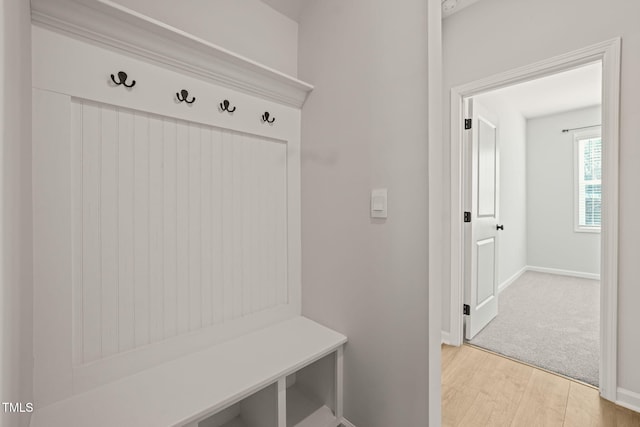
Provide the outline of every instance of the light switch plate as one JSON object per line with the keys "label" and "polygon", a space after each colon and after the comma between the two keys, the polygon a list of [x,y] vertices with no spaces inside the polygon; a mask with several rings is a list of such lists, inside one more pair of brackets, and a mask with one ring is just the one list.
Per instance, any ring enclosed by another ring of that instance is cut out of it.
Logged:
{"label": "light switch plate", "polygon": [[370,208],[371,212],[371,218],[387,218],[387,189],[375,189],[371,191],[371,204]]}

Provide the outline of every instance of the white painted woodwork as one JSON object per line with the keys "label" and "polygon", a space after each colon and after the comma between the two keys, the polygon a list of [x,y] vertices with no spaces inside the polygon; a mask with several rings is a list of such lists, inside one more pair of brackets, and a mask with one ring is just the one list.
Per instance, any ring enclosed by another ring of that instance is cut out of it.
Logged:
{"label": "white painted woodwork", "polygon": [[320,403],[316,400],[307,396],[299,389],[295,385],[287,389],[288,408],[287,413],[287,427],[337,427],[340,422],[335,416],[329,407]]}
{"label": "white painted woodwork", "polygon": [[33,0],[32,5],[32,21],[36,24],[99,46],[115,49],[131,57],[143,58],[149,62],[179,71],[224,87],[294,107],[301,107],[313,86],[239,55],[159,21],[146,16],[109,0]]}
{"label": "white painted woodwork", "polygon": [[[310,86],[105,1],[59,1],[34,3],[33,51],[34,147],[34,356],[35,411],[30,426],[210,426],[286,427],[288,409],[302,414],[300,426],[337,426],[342,412],[342,349],[344,336],[300,316],[300,108]],[[320,395],[320,410],[310,411],[286,390],[287,377],[308,366],[300,375],[301,400]],[[125,71],[137,84],[130,89],[111,83],[110,75]],[[197,101],[193,104],[180,103],[174,94],[185,88]],[[234,113],[222,112],[218,105],[225,99],[238,109]],[[269,125],[260,118],[265,111],[277,120]]]}
{"label": "white painted woodwork", "polygon": [[339,355],[343,351],[340,347],[336,352],[317,361],[298,371],[287,378],[286,402],[286,427],[335,427],[340,424],[341,416],[337,411],[338,397],[337,393],[341,388],[341,383],[338,377],[339,366],[341,362]]}
{"label": "white painted woodwork", "polygon": [[344,412],[343,406],[344,398],[343,400],[344,388],[344,347],[339,347],[336,352],[335,382],[335,414],[338,419],[344,422],[343,418]]}
{"label": "white painted woodwork", "polygon": [[286,427],[286,422],[287,406],[286,397],[287,381],[288,377],[281,377],[277,383],[277,389],[278,395],[277,399],[278,411],[278,420],[277,427]]}
{"label": "white painted woodwork", "polygon": [[[33,87],[67,94],[75,97],[197,123],[210,125],[230,130],[289,141],[295,137],[299,141],[300,109],[234,90],[168,67],[149,63],[142,56],[130,56],[106,47],[101,47],[34,25],[32,33],[33,49]],[[136,84],[132,89],[114,85],[110,76],[124,70],[128,75],[128,81],[135,80]],[[177,102],[176,93],[185,88],[197,100],[192,104]],[[226,99],[238,109],[232,114],[220,111],[220,103]],[[271,126],[262,122],[261,116],[267,110],[275,121]]]}
{"label": "white painted woodwork", "polygon": [[621,45],[621,38],[617,37],[605,41],[531,64],[452,88],[450,97],[451,135],[450,171],[451,193],[451,256],[450,341],[452,345],[461,345],[463,336],[462,311],[464,273],[465,269],[463,251],[464,246],[462,214],[464,210],[463,201],[463,133],[462,126],[464,98],[575,68],[601,60],[603,65],[602,121],[603,149],[603,182],[608,183],[602,187],[601,270],[600,384],[600,394],[604,398],[615,402],[618,376],[618,284],[619,142]]}
{"label": "white painted woodwork", "polygon": [[[57,126],[58,123],[70,123],[70,97],[56,93],[33,91],[33,121],[41,126],[33,126],[33,165],[34,303],[34,393],[36,397],[35,406],[50,403],[57,396],[69,396],[72,392],[72,360],[80,355],[73,353],[72,340],[77,338],[82,332],[71,320],[76,314],[72,302],[72,285],[76,269],[72,269],[72,257],[69,248],[76,243],[77,237],[72,232],[72,221],[78,221],[77,211],[73,208],[69,185],[72,179],[71,132],[70,126]],[[50,142],[58,140],[58,145]]]}
{"label": "white painted woodwork", "polygon": [[468,133],[470,153],[470,163],[469,190],[471,221],[466,227],[467,245],[467,271],[465,301],[470,307],[470,313],[466,318],[465,337],[470,340],[498,314],[498,298],[497,257],[498,235],[496,227],[499,223],[498,205],[499,191],[499,153],[497,141],[497,122],[495,117],[477,101],[470,102],[472,111],[472,129]]}
{"label": "white painted woodwork", "polygon": [[[36,26],[33,30],[34,142],[34,242],[36,248],[34,296],[35,364],[34,391],[36,406],[42,407],[146,369],[300,314],[300,110],[267,97],[254,96],[135,58]],[[137,84],[129,89],[113,84],[109,76],[124,69]],[[193,104],[178,103],[174,94],[185,87],[198,100]],[[238,109],[232,114],[220,111],[219,105],[225,98]],[[260,117],[267,110],[277,121],[266,125]]]}
{"label": "white painted woodwork", "polygon": [[[240,412],[248,413],[246,398],[305,366],[334,352],[346,342],[346,337],[303,317],[295,317],[209,348],[155,367],[46,407],[36,408],[31,421],[31,427],[61,427],[90,425],[94,427],[133,426],[139,427],[180,426],[204,419],[230,406],[240,402]],[[267,396],[274,413],[278,407],[276,400],[277,387],[272,386]],[[261,406],[264,402],[255,405]]]}
{"label": "white painted woodwork", "polygon": [[[73,204],[79,207],[78,219],[71,222],[80,244],[71,251],[75,265],[79,266],[74,303],[77,328],[83,332],[74,343],[80,365],[213,325],[232,320],[287,303],[287,243],[286,226],[287,180],[286,143],[224,131],[215,128],[75,99],[71,103],[73,133],[71,159],[80,159],[78,176],[71,180]],[[225,281],[220,274],[221,270],[231,272]],[[221,237],[221,230],[226,230],[229,238]],[[118,127],[121,120],[125,125],[124,132]],[[220,314],[213,316],[213,305]]]}

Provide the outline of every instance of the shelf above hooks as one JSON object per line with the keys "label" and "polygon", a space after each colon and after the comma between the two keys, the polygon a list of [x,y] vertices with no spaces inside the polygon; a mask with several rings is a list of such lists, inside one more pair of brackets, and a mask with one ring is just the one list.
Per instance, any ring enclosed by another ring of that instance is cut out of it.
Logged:
{"label": "shelf above hooks", "polygon": [[222,48],[195,36],[110,1],[82,0],[32,0],[32,23],[121,53],[128,54],[163,66],[179,64],[181,69],[214,83],[277,103],[301,108],[313,86],[309,84]]}

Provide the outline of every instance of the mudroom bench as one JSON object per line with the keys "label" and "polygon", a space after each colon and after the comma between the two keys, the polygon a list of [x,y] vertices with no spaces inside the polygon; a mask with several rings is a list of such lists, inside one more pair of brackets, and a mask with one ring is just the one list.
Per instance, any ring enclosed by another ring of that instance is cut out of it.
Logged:
{"label": "mudroom bench", "polygon": [[305,427],[337,427],[342,421],[342,348],[347,338],[302,316],[300,159],[302,106],[313,86],[109,0],[32,0],[33,106],[34,296],[34,409],[31,427]]}
{"label": "mudroom bench", "polygon": [[342,420],[342,351],[347,337],[303,317],[296,317],[158,366],[37,410],[33,416],[31,427],[60,427],[79,426],[106,427],[158,427],[162,426],[203,427],[337,427]]}

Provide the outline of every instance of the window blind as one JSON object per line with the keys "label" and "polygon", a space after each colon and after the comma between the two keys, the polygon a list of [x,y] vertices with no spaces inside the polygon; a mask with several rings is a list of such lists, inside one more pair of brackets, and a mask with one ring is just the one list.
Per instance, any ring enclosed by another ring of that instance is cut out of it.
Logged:
{"label": "window blind", "polygon": [[602,146],[601,137],[578,138],[578,178],[577,187],[578,193],[577,197],[578,201],[578,228],[593,229],[599,229],[601,225],[601,210]]}

